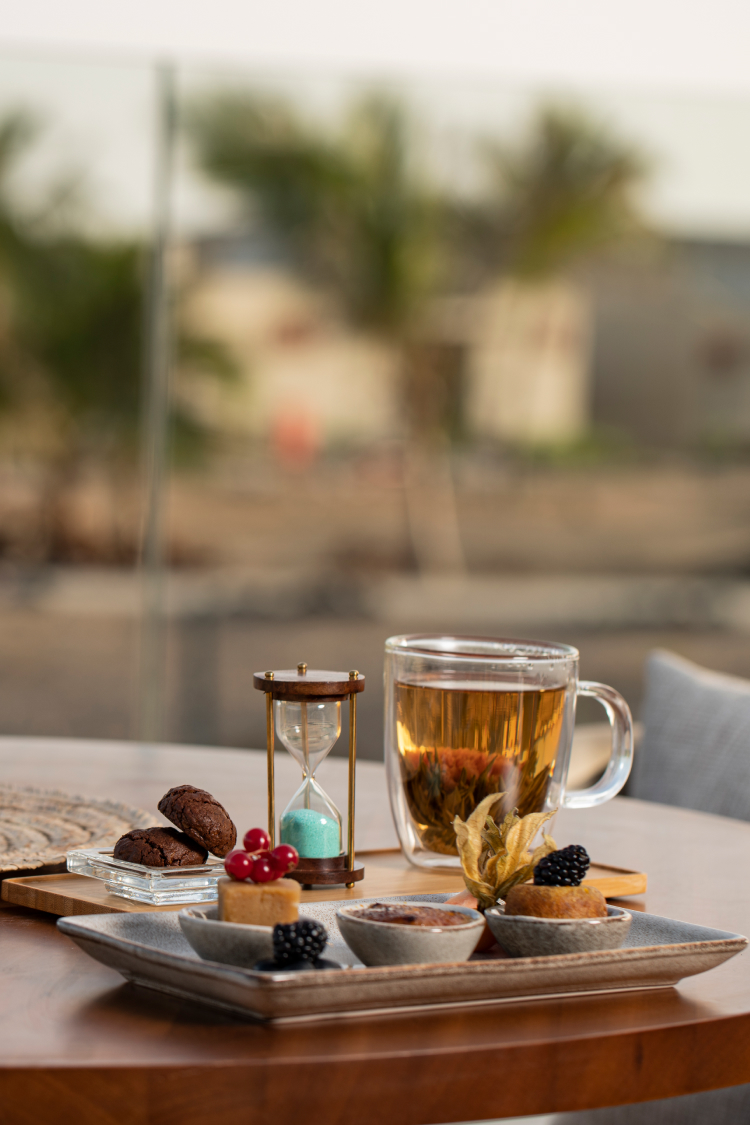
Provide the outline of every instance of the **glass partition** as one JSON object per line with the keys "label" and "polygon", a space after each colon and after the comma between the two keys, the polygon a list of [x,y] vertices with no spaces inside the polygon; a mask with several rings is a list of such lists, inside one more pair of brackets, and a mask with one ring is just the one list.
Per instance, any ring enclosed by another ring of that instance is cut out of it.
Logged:
{"label": "glass partition", "polygon": [[146,290],[153,218],[154,82],[150,66],[7,53],[0,67],[0,592],[0,729],[7,734],[136,738],[138,732],[137,665],[142,600],[138,572],[143,520],[141,456]]}
{"label": "glass partition", "polygon": [[748,100],[608,89],[555,90],[453,81],[355,81],[332,76],[216,70],[180,63],[155,66],[13,55],[0,68],[0,709],[4,733],[160,739],[208,745],[262,746],[265,716],[251,689],[252,671],[298,664],[365,672],[359,739],[363,756],[382,757],[382,656],[387,635],[416,631],[543,637],[580,646],[583,675],[614,684],[637,709],[643,658],[658,643],[715,667],[750,675],[746,641],[750,460],[750,165],[741,138],[750,120]]}

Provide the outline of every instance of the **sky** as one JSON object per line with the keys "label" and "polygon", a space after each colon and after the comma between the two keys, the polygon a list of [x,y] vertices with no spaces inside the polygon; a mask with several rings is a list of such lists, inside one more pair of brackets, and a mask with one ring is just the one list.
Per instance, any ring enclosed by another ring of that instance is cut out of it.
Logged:
{"label": "sky", "polygon": [[[640,200],[647,219],[665,233],[750,240],[750,90],[670,88],[595,80],[580,84],[520,77],[513,80],[418,73],[389,80],[425,122],[458,168],[476,137],[521,138],[538,105],[558,102],[579,107],[642,151],[651,169]],[[88,219],[93,227],[126,232],[146,228],[151,217],[154,141],[154,70],[148,62],[114,56],[54,55],[44,49],[0,48],[0,113],[22,106],[32,109],[44,126],[19,175],[18,187],[24,198],[34,200],[43,186],[71,172],[87,184]],[[354,93],[373,86],[375,79],[326,74],[310,69],[290,75],[289,68],[188,63],[179,68],[179,88],[184,99],[226,86],[276,90],[298,101],[306,112],[333,121]],[[183,151],[175,180],[174,197],[178,228],[187,234],[225,228],[233,220],[233,210],[224,193],[203,183]]]}
{"label": "sky", "polygon": [[252,68],[305,70],[352,75],[384,75],[487,78],[508,82],[567,82],[704,92],[750,93],[747,45],[750,40],[750,7],[745,0],[533,0],[349,0],[191,0],[59,0],[0,0],[0,44],[10,47],[32,46],[57,52],[74,51],[136,59],[178,58],[193,64],[241,64]]}

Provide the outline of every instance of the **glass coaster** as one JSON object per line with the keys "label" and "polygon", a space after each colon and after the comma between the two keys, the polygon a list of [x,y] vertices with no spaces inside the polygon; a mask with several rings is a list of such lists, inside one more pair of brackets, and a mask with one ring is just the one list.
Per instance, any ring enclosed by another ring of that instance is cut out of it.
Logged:
{"label": "glass coaster", "polygon": [[110,893],[130,900],[153,905],[165,905],[216,901],[218,897],[217,882],[225,875],[223,860],[211,857],[203,865],[191,867],[156,868],[115,859],[112,848],[75,849],[67,853],[67,868],[69,872],[101,880]]}

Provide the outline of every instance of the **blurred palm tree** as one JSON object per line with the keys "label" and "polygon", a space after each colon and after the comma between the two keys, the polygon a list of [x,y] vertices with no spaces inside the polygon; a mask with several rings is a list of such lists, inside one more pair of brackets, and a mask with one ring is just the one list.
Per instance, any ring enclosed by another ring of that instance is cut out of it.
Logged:
{"label": "blurred palm tree", "polygon": [[466,202],[442,194],[415,168],[413,140],[405,112],[393,99],[371,96],[355,104],[342,129],[336,132],[309,121],[283,101],[243,94],[221,94],[195,105],[188,123],[200,166],[210,177],[231,188],[243,203],[247,220],[273,231],[301,272],[332,290],[352,325],[380,333],[400,354],[404,404],[409,420],[407,491],[415,553],[424,569],[459,569],[463,563],[447,454],[448,423],[438,350],[425,341],[422,324],[426,301],[457,283],[476,291],[501,275],[537,281],[576,264],[582,257],[629,236],[636,227],[632,190],[642,171],[633,154],[583,118],[553,109],[541,113],[527,144],[514,151],[486,145],[484,152],[490,172],[485,199]]}
{"label": "blurred palm tree", "polygon": [[610,249],[645,233],[639,216],[635,193],[647,169],[644,161],[631,147],[608,134],[601,126],[572,110],[549,107],[542,110],[533,125],[527,142],[513,151],[496,145],[486,147],[501,234],[499,242],[501,268],[506,274],[531,280],[552,276],[580,263],[584,258]]}
{"label": "blurred palm tree", "polygon": [[372,96],[355,105],[340,133],[334,134],[306,121],[282,101],[239,94],[224,94],[197,105],[190,116],[190,131],[204,172],[236,190],[252,220],[273,230],[302,269],[333,289],[353,324],[398,336],[408,333],[410,319],[421,299],[434,287],[438,266],[437,239],[438,201],[419,177],[409,157],[408,130],[404,111],[393,101]]}
{"label": "blurred palm tree", "polygon": [[488,181],[485,197],[472,207],[456,210],[452,238],[457,275],[484,296],[482,322],[483,353],[474,372],[473,426],[476,432],[518,444],[564,444],[581,437],[586,421],[586,396],[594,320],[588,265],[607,254],[652,241],[639,216],[638,190],[647,167],[637,152],[594,121],[569,108],[549,107],[540,111],[522,142],[513,148],[490,142],[481,147]]}
{"label": "blurred palm tree", "polygon": [[283,101],[240,94],[222,94],[195,106],[188,123],[201,168],[210,176],[233,189],[244,204],[247,219],[273,231],[299,269],[313,281],[328,288],[353,327],[378,334],[398,352],[409,433],[406,457],[407,497],[415,554],[423,569],[460,569],[462,557],[447,454],[445,428],[437,377],[421,340],[418,324],[426,300],[437,291],[446,273],[445,240],[443,236],[444,202],[422,176],[414,161],[414,149],[405,110],[392,99],[370,95],[354,105],[341,130],[334,133],[306,120]]}
{"label": "blurred palm tree", "polygon": [[639,209],[638,192],[649,166],[632,145],[620,141],[599,124],[573,109],[550,106],[542,108],[532,121],[523,142],[511,147],[494,140],[477,143],[485,188],[479,197],[466,202],[453,200],[446,210],[447,236],[450,246],[450,266],[454,284],[465,290],[477,289],[490,278],[503,277],[537,281],[574,270],[587,260],[635,243],[653,241],[653,234],[645,228]]}
{"label": "blurred palm tree", "polygon": [[[38,455],[45,465],[33,546],[26,545],[39,559],[64,561],[77,551],[66,499],[84,464],[93,462],[108,475],[114,493],[134,474],[139,454],[145,314],[145,245],[135,240],[96,240],[60,227],[59,205],[63,192],[52,192],[44,204],[46,215],[20,216],[11,187],[16,164],[36,133],[28,117],[17,113],[0,122],[0,408],[32,429]],[[217,342],[182,331],[178,340],[178,360],[184,366],[218,377],[231,377],[235,370],[230,357]],[[195,455],[206,442],[206,432],[183,406],[175,404],[171,420],[177,454]],[[103,551],[114,558],[133,554],[135,541],[122,542],[118,515],[121,505],[113,498],[112,542]]]}

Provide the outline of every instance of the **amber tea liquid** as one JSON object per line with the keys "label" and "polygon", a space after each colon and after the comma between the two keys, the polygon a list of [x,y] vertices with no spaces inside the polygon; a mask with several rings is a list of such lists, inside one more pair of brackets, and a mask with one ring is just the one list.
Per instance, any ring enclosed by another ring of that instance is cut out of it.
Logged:
{"label": "amber tea liquid", "polygon": [[394,683],[398,750],[406,797],[414,827],[424,848],[444,854],[457,855],[452,821],[457,814],[465,820],[486,795],[505,792],[504,812],[517,808],[521,816],[542,810],[554,767],[563,726],[566,688],[539,689],[533,686],[482,682],[475,686],[441,681],[414,684]]}

